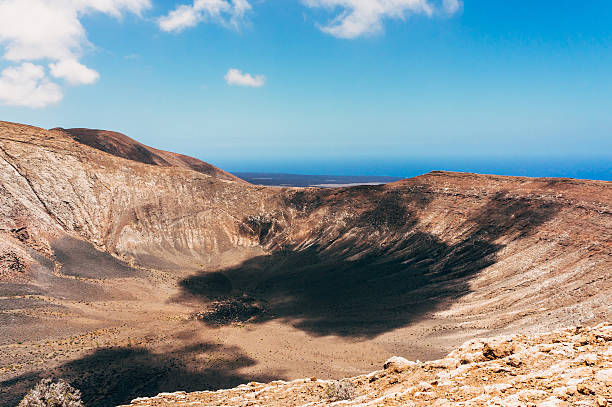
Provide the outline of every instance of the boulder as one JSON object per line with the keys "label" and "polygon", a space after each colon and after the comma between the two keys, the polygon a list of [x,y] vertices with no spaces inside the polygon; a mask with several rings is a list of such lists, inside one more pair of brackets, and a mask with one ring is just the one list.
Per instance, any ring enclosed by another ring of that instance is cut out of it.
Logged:
{"label": "boulder", "polygon": [[390,358],[386,361],[384,365],[384,369],[389,370],[403,370],[407,368],[419,366],[419,363],[412,361],[410,361],[402,357],[395,356]]}

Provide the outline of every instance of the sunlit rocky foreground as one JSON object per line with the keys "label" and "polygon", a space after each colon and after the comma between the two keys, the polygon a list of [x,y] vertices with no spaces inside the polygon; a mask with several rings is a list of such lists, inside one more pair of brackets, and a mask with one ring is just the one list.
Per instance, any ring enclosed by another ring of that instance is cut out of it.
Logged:
{"label": "sunlit rocky foreground", "polygon": [[[443,359],[429,362],[414,362],[398,357],[390,359],[383,370],[337,382],[318,380],[314,377],[290,382],[279,381],[263,384],[253,382],[233,389],[214,392],[164,393],[152,398],[140,398],[132,401],[131,407],[160,406],[322,406],[326,405],[359,406],[583,406],[612,406],[612,325],[607,323],[591,328],[574,327],[535,336],[516,335],[469,341]],[[352,389],[341,396],[350,396],[350,400],[339,400],[338,394],[344,387]]]}

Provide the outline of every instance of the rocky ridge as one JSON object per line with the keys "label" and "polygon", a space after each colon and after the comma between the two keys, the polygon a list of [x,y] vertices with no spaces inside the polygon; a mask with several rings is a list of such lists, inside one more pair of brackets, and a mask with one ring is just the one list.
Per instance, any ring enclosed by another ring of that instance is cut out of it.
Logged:
{"label": "rocky ridge", "polygon": [[[129,407],[195,406],[287,406],[303,407],[328,406],[491,406],[514,407],[532,406],[545,407],[580,406],[604,407],[612,404],[612,324],[601,324],[592,328],[570,328],[533,336],[517,335],[471,340],[442,359],[428,362],[412,362],[400,357],[390,358],[382,370],[340,381],[318,380],[314,377],[288,382],[278,381],[265,384],[253,382],[232,389],[213,392],[186,392],[164,393],[154,397],[134,399]],[[339,382],[352,391],[339,394]]]}
{"label": "rocky ridge", "polygon": [[243,180],[208,163],[185,155],[164,151],[147,146],[132,139],[124,134],[110,131],[79,128],[64,129],[62,128],[52,129],[63,132],[78,142],[119,157],[134,161],[140,162],[153,165],[186,168],[221,179],[240,182],[244,182]]}

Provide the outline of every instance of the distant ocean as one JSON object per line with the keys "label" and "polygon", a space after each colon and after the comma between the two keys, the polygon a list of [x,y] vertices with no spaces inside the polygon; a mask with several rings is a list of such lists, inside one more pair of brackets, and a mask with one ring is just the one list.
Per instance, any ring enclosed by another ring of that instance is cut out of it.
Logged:
{"label": "distant ocean", "polygon": [[302,175],[298,174],[266,173],[236,172],[233,174],[252,184],[259,185],[293,187],[308,187],[312,186],[321,187],[336,187],[358,185],[377,185],[401,180],[403,178],[397,177],[375,176],[353,176],[331,175]]}
{"label": "distant ocean", "polygon": [[[458,159],[440,158],[393,160],[341,160],[278,162],[251,162],[233,166],[229,163],[224,168],[234,169],[232,172],[254,183],[265,185],[282,185],[301,186],[319,184],[379,183],[392,181],[396,179],[414,177],[435,170],[532,177],[556,177],[612,181],[612,158],[599,158],[534,158],[508,159]],[[289,174],[296,175],[292,178]],[[307,178],[306,175],[315,177]]]}

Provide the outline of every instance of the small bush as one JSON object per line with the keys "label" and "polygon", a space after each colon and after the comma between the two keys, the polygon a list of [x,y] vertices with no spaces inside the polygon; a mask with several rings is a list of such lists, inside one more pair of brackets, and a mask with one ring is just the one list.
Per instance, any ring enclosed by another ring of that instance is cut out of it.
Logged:
{"label": "small bush", "polygon": [[43,379],[28,393],[17,407],[84,407],[81,397],[80,391],[73,388],[66,382],[62,380],[53,383],[51,379]]}
{"label": "small bush", "polygon": [[356,389],[354,385],[350,382],[346,381],[336,381],[328,384],[326,393],[328,399],[344,400],[349,400],[353,399],[356,395]]}

